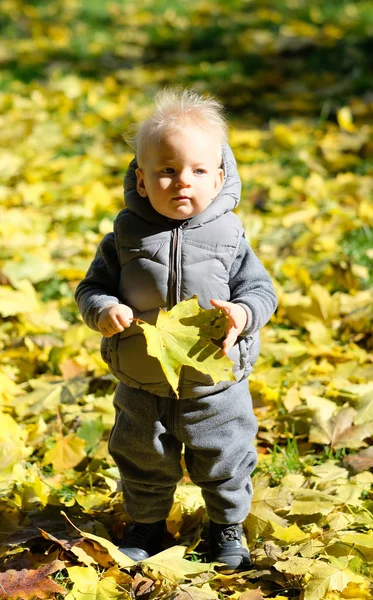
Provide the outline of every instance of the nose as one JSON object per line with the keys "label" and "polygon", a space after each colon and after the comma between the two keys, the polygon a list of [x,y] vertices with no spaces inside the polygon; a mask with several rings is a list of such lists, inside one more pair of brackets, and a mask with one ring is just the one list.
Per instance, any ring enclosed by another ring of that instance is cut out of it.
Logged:
{"label": "nose", "polygon": [[185,170],[179,172],[179,174],[176,182],[176,186],[181,189],[191,187],[190,178],[190,173]]}

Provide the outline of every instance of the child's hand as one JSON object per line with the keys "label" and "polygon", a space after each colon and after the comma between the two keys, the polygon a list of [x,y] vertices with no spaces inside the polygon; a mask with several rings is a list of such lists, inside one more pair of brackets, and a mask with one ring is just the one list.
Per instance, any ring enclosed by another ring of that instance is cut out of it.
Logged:
{"label": "child's hand", "polygon": [[210,303],[217,308],[219,308],[224,315],[228,317],[228,328],[226,337],[223,343],[223,353],[226,355],[233,347],[238,337],[245,327],[247,322],[247,314],[244,308],[240,305],[230,302],[211,299]]}
{"label": "child's hand", "polygon": [[127,328],[131,325],[133,318],[133,312],[131,308],[123,304],[118,304],[109,306],[103,309],[99,314],[97,322],[97,326],[100,332],[104,337],[109,338]]}

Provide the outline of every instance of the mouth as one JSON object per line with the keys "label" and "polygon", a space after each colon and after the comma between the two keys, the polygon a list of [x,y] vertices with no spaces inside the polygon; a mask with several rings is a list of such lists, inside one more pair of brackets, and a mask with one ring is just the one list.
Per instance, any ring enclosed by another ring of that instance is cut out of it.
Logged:
{"label": "mouth", "polygon": [[173,197],[172,200],[180,201],[185,200],[191,200],[191,198],[187,196],[183,195],[179,195],[181,196]]}

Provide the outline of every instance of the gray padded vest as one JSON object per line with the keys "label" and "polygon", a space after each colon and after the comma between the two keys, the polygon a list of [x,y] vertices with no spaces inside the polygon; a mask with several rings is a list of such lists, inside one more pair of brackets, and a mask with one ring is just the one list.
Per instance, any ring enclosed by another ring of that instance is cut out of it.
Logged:
{"label": "gray padded vest", "polygon": [[[243,233],[241,221],[231,211],[238,204],[240,196],[240,182],[231,148],[225,146],[223,156],[225,179],[223,188],[215,200],[200,214],[186,221],[172,221],[156,212],[147,200],[139,196],[136,190],[136,160],[132,161],[125,179],[125,196],[127,208],[120,212],[115,222],[114,229],[117,252],[121,269],[120,278],[120,294],[133,309],[135,316],[154,324],[160,306],[168,310],[181,300],[188,299],[197,294],[200,306],[210,310],[210,298],[230,300],[229,273]],[[102,341],[102,355],[117,378],[131,386],[147,390],[161,396],[173,396],[172,391],[157,360],[147,355],[145,339],[139,326],[133,325],[122,333]],[[228,387],[233,382],[222,382],[214,387],[211,378],[190,367],[183,367],[179,390],[180,398],[201,396]],[[234,371],[238,381],[252,369],[246,360],[248,340],[243,339],[231,351],[230,357],[236,364]]]}

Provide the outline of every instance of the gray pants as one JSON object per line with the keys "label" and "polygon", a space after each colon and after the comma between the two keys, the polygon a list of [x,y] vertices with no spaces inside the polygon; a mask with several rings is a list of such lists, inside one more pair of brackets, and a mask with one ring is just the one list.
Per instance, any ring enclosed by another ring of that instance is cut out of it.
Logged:
{"label": "gray pants", "polygon": [[257,430],[257,422],[253,412],[248,383],[246,379],[221,392],[200,398],[178,400],[160,397],[145,391],[131,388],[122,383],[118,384],[114,399],[116,418],[109,440],[109,450],[120,470],[126,510],[135,521],[151,523],[166,518],[171,508],[176,485],[183,473],[180,464],[182,445],[185,444],[185,462],[192,481],[201,488],[208,515],[215,522],[225,524],[239,523],[245,519],[250,509],[252,493],[250,474],[255,467],[257,458],[252,442]]}

